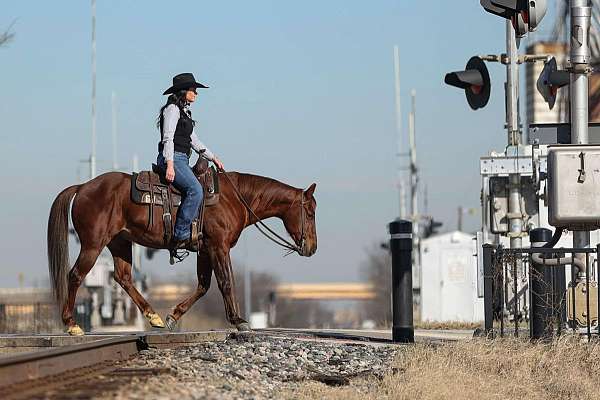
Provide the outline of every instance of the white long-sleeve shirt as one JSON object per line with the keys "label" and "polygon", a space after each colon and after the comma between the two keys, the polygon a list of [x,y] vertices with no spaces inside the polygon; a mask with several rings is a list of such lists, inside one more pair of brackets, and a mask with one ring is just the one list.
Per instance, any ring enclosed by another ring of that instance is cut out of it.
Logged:
{"label": "white long-sleeve shirt", "polygon": [[[180,116],[180,112],[179,107],[174,104],[171,104],[165,108],[163,112],[163,130],[162,134],[163,156],[166,160],[173,160],[174,152],[174,143],[173,141],[176,129]],[[210,161],[213,161],[215,157],[214,153],[206,146],[201,142],[193,130],[191,134],[191,147],[199,154]]]}

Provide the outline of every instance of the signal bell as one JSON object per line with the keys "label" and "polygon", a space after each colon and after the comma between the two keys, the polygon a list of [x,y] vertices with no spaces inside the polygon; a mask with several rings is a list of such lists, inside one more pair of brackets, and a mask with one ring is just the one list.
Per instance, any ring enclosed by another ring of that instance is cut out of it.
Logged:
{"label": "signal bell", "polygon": [[474,110],[485,107],[489,100],[491,89],[491,84],[488,70],[484,62],[480,57],[475,56],[468,60],[465,71],[457,71],[446,74],[444,80],[446,84],[460,88],[465,90],[465,94],[470,107]]}
{"label": "signal bell", "polygon": [[545,65],[536,83],[537,90],[548,104],[550,109],[554,107],[556,100],[558,89],[568,84],[570,80],[570,75],[568,71],[558,70],[556,60],[553,56]]}

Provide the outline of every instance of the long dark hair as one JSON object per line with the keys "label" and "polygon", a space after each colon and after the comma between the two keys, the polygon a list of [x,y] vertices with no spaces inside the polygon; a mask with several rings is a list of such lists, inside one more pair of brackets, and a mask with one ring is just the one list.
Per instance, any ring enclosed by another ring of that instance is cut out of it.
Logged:
{"label": "long dark hair", "polygon": [[161,107],[158,115],[156,125],[162,135],[162,131],[164,120],[163,112],[169,105],[174,104],[179,108],[181,114],[185,114],[192,122],[193,127],[195,125],[195,121],[191,117],[191,112],[185,113],[184,107],[187,105],[186,96],[187,89],[183,89],[169,96],[164,106]]}

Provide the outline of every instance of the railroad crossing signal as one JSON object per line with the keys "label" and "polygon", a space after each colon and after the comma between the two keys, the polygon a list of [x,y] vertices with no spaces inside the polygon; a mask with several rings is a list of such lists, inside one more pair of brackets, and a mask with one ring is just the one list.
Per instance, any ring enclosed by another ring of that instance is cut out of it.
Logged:
{"label": "railroad crossing signal", "polygon": [[548,104],[550,109],[553,109],[555,103],[558,89],[570,83],[570,74],[568,71],[558,70],[556,60],[553,56],[545,65],[537,81],[537,89],[544,99]]}
{"label": "railroad crossing signal", "polygon": [[531,32],[535,31],[546,13],[547,7],[547,0],[480,0],[480,3],[485,10],[490,13],[511,20],[517,36],[521,37],[525,36],[527,32]]}
{"label": "railroad crossing signal", "polygon": [[491,90],[491,84],[488,70],[483,60],[477,56],[473,56],[468,62],[465,70],[447,73],[444,80],[446,84],[460,88],[465,90],[465,94],[470,107],[474,110],[484,107],[488,103]]}

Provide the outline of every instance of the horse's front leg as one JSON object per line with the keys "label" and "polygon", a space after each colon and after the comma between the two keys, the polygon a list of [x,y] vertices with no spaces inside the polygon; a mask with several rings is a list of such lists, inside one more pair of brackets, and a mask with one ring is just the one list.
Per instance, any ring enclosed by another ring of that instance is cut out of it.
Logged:
{"label": "horse's front leg", "polygon": [[193,306],[196,301],[206,294],[210,287],[213,268],[207,253],[202,251],[197,254],[197,268],[198,284],[196,290],[190,296],[175,307],[172,313],[167,316],[166,323],[167,327],[172,331],[175,329],[180,318]]}
{"label": "horse's front leg", "polygon": [[240,313],[239,305],[236,299],[235,292],[235,284],[229,252],[229,250],[219,249],[211,253],[212,263],[216,279],[224,301],[227,320],[239,330],[242,331],[246,331],[250,330],[250,326],[245,320],[241,318]]}

